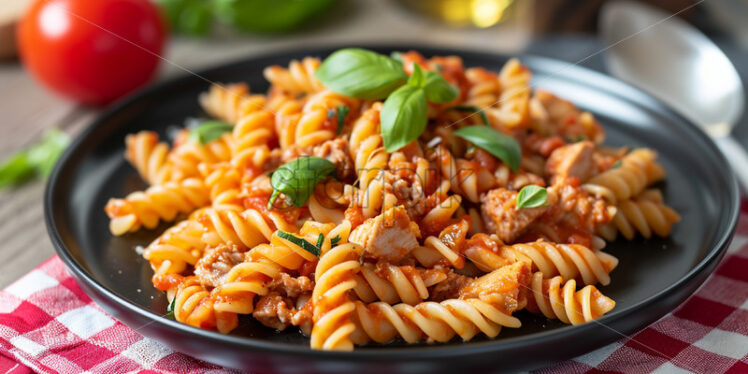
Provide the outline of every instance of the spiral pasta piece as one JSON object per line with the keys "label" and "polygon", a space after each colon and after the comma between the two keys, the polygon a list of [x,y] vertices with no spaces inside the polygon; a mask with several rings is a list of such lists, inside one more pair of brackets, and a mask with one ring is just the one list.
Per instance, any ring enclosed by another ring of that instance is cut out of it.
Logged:
{"label": "spiral pasta piece", "polygon": [[270,225],[263,214],[254,209],[248,209],[244,210],[237,206],[230,206],[225,206],[206,208],[199,216],[198,220],[203,224],[205,232],[202,237],[203,242],[209,245],[214,246],[221,244],[232,244],[247,248],[252,248],[262,243],[266,243],[272,239],[275,227]]}
{"label": "spiral pasta piece", "polygon": [[213,306],[214,302],[210,292],[201,284],[199,278],[195,276],[191,276],[185,278],[178,286],[174,294],[174,316],[177,321],[192,326],[205,329],[211,329],[216,327],[216,318]]}
{"label": "spiral pasta piece", "polygon": [[232,167],[229,163],[221,163],[213,165],[205,164],[200,164],[198,168],[206,186],[209,190],[210,199],[212,205],[216,206],[225,205],[239,205],[239,200],[238,196],[241,188],[242,177],[237,169]]}
{"label": "spiral pasta piece", "polygon": [[211,291],[216,301],[213,306],[217,320],[217,329],[222,333],[228,333],[238,325],[238,314],[251,314],[254,309],[254,295],[262,296],[268,294],[267,283],[279,275],[283,269],[277,264],[264,258],[256,260],[243,262],[231,268],[221,285]]}
{"label": "spiral pasta piece", "polygon": [[267,144],[275,137],[274,129],[275,123],[275,119],[273,114],[266,110],[259,110],[245,114],[239,118],[232,132],[232,142],[231,146],[232,156],[231,162],[233,166],[242,169],[246,168],[246,162],[241,162],[248,158],[261,146],[267,148]]}
{"label": "spiral pasta piece", "polygon": [[470,85],[465,98],[465,105],[471,106],[475,106],[479,108],[489,107],[495,104],[499,101],[499,95],[501,87],[497,74],[489,71],[483,68],[470,68],[465,70],[465,75]]}
{"label": "spiral pasta piece", "polygon": [[577,291],[576,286],[576,281],[572,279],[565,281],[560,275],[546,280],[542,273],[538,272],[532,275],[531,285],[532,295],[528,309],[535,310],[550,319],[558,319],[564,323],[575,325],[591,321],[600,317],[614,308],[616,302],[605,296],[594,285],[588,285]]}
{"label": "spiral pasta piece", "polygon": [[601,251],[595,252],[584,246],[573,244],[558,244],[540,240],[535,242],[501,246],[497,251],[481,246],[469,246],[464,252],[465,256],[481,270],[488,271],[519,261],[523,261],[532,264],[533,268],[540,271],[547,279],[560,274],[566,279],[579,279],[585,284],[593,284],[600,283],[606,286],[610,281],[609,273],[619,264],[616,257]]}
{"label": "spiral pasta piece", "polygon": [[249,90],[249,86],[243,83],[224,84],[214,84],[209,88],[208,92],[202,93],[199,98],[199,102],[205,111],[212,116],[231,123],[236,123],[236,121],[247,114],[264,108],[267,103],[267,100],[264,95],[252,95]]}
{"label": "spiral pasta piece", "polygon": [[188,265],[194,266],[202,254],[206,246],[201,239],[203,232],[203,226],[194,219],[187,219],[168,229],[144,249],[143,254],[143,258],[149,261],[154,271],[154,285],[158,278],[171,274],[179,274],[186,270]]}
{"label": "spiral pasta piece", "polygon": [[300,61],[292,60],[287,68],[275,65],[266,68],[263,73],[266,79],[274,86],[291,95],[308,94],[315,93],[325,88],[322,84],[313,74],[321,64],[319,59],[310,57],[306,57]]}
{"label": "spiral pasta piece", "polygon": [[621,159],[621,163],[619,167],[613,168],[606,171],[591,178],[587,183],[582,186],[584,190],[596,196],[604,198],[612,204],[629,199],[641,193],[648,186],[664,178],[665,176],[664,168],[656,161],[657,153],[651,150],[646,148],[640,148],[632,151],[627,155]]}
{"label": "spiral pasta piece", "polygon": [[170,149],[169,145],[163,142],[159,142],[158,136],[155,132],[149,131],[140,131],[140,132],[126,136],[125,140],[126,148],[125,157],[135,168],[143,179],[151,185],[162,184],[172,179],[172,170],[168,162],[168,156]]}
{"label": "spiral pasta piece", "polygon": [[429,298],[428,288],[446,279],[446,274],[440,271],[425,269],[420,269],[410,266],[397,266],[390,264],[384,264],[376,268],[368,262],[355,277],[357,282],[355,292],[362,301],[369,303],[379,300],[391,304],[402,302],[410,305],[414,305]]}
{"label": "spiral pasta piece", "polygon": [[611,241],[615,240],[618,232],[626,239],[631,240],[639,233],[643,237],[647,239],[651,238],[653,234],[662,237],[667,237],[670,233],[672,225],[680,221],[680,215],[671,208],[664,204],[661,194],[658,190],[648,190],[636,198],[620,202],[617,207],[617,212],[610,223],[602,227],[598,228],[598,233],[606,239]]}
{"label": "spiral pasta piece", "polygon": [[160,221],[171,221],[175,219],[178,213],[189,213],[199,207],[203,207],[209,203],[209,191],[200,179],[187,179],[180,182],[169,182],[162,185],[151,186],[144,191],[133,192],[122,199],[110,199],[105,209],[110,219],[110,231],[115,235],[121,235],[130,231],[135,231],[142,227],[152,229],[156,227]]}
{"label": "spiral pasta piece", "polygon": [[493,175],[485,169],[473,162],[467,160],[455,158],[445,147],[439,147],[437,151],[442,177],[446,180],[450,181],[451,189],[457,194],[464,196],[470,201],[474,203],[479,202],[482,193],[495,186],[495,179]]}
{"label": "spiral pasta piece", "polygon": [[531,74],[528,68],[521,64],[518,59],[512,58],[503,66],[499,74],[499,83],[501,87],[501,92],[496,103],[497,108],[491,107],[483,109],[496,123],[503,127],[508,128],[522,127],[528,124],[529,116],[529,102],[531,94],[530,82],[531,78]]}
{"label": "spiral pasta piece", "polygon": [[[174,147],[172,151],[169,155],[169,163],[173,166],[175,177],[172,178],[179,180],[186,178],[194,178],[200,176],[200,164],[213,165],[219,163],[230,161],[232,156],[231,139],[230,135],[227,134],[222,137],[205,144],[201,144],[195,141],[187,139],[177,140],[180,144]],[[187,132],[181,132],[180,137],[187,137]]]}
{"label": "spiral pasta piece", "polygon": [[341,243],[329,249],[324,247],[315,271],[315,287],[312,295],[314,324],[311,334],[310,344],[312,349],[341,350],[353,350],[353,344],[349,335],[354,332],[355,326],[351,317],[355,310],[355,306],[349,296],[350,291],[356,287],[355,275],[360,269],[359,257],[364,250],[360,245],[346,242],[351,228],[351,223],[345,220],[342,224],[328,234],[327,243],[333,237],[339,237]]}
{"label": "spiral pasta piece", "polygon": [[357,328],[353,338],[355,343],[362,344],[370,340],[380,343],[385,343],[399,336],[408,343],[415,343],[426,339],[438,342],[447,342],[458,334],[464,342],[470,340],[480,332],[491,338],[498,335],[502,326],[514,328],[520,327],[522,323],[518,319],[503,312],[498,308],[477,298],[471,299],[449,299],[439,303],[431,301],[423,302],[413,306],[406,304],[391,305],[384,302],[376,302],[368,305],[356,300],[356,324]]}

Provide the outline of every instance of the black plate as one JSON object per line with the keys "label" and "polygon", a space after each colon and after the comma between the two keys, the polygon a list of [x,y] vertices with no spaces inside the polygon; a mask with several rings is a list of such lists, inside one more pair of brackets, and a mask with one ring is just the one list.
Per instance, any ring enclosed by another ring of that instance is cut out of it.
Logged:
{"label": "black plate", "polygon": [[[116,238],[109,234],[108,221],[103,209],[109,197],[120,197],[145,186],[123,157],[125,135],[144,129],[154,130],[165,136],[168,126],[181,124],[186,116],[202,116],[196,96],[209,87],[206,80],[188,75],[153,87],[114,106],[90,126],[63,155],[49,181],[45,201],[46,226],[60,256],[86,292],[116,318],[142,333],[171,345],[174,349],[218,364],[255,371],[332,372],[376,372],[387,371],[432,373],[471,369],[514,370],[542,366],[592,350],[645,327],[679,305],[706,279],[723,255],[736,226],[738,214],[738,191],[735,179],[718,149],[695,126],[646,94],[614,79],[582,68],[547,59],[525,56],[520,59],[532,69],[536,86],[550,90],[595,114],[606,128],[608,144],[646,146],[656,149],[669,175],[663,186],[667,202],[682,215],[670,238],[612,242],[607,250],[620,259],[620,265],[612,274],[612,284],[601,289],[618,302],[615,310],[597,321],[573,327],[521,312],[522,329],[504,329],[498,339],[434,345],[406,346],[399,345],[362,347],[351,353],[310,351],[307,339],[296,332],[275,333],[246,317],[237,332],[225,335],[190,327],[162,317],[167,307],[165,297],[151,286],[151,268],[133,249],[138,245],[146,245],[166,227]],[[307,55],[324,56],[338,48],[327,48],[274,54],[245,60],[199,73],[201,77],[218,82],[247,81],[256,92],[268,87],[262,76],[263,67],[274,64],[286,65],[291,59]],[[434,48],[417,48],[426,55],[462,55],[466,66],[482,66],[498,71],[507,56]],[[406,46],[372,47],[382,53],[410,48]]]}

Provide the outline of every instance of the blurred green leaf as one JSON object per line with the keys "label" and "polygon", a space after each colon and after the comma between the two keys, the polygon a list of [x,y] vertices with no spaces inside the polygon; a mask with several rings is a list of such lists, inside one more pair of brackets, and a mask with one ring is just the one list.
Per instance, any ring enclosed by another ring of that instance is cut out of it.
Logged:
{"label": "blurred green leaf", "polygon": [[42,139],[36,144],[27,149],[18,152],[0,164],[0,188],[16,185],[26,181],[36,173],[39,176],[46,178],[53,168],[57,160],[69,143],[69,137],[62,131],[55,129],[49,129],[43,135]]}
{"label": "blurred green leaf", "polygon": [[61,131],[53,128],[46,131],[43,136],[41,141],[37,144],[31,147],[28,151],[28,156],[29,162],[36,170],[39,175],[45,178],[50,174],[57,160],[68,145],[70,140],[68,135]]}
{"label": "blurred green leaf", "polygon": [[0,164],[0,188],[4,188],[10,186],[19,184],[32,176],[34,171],[33,167],[29,164],[27,154],[25,151],[21,151]]}
{"label": "blurred green leaf", "polygon": [[263,32],[284,32],[296,28],[305,21],[327,8],[334,0],[212,0],[215,15],[220,21],[244,31]]}
{"label": "blurred green leaf", "polygon": [[207,0],[157,0],[163,10],[173,30],[179,33],[197,36],[205,35],[210,31],[212,24],[212,18],[211,3]]}

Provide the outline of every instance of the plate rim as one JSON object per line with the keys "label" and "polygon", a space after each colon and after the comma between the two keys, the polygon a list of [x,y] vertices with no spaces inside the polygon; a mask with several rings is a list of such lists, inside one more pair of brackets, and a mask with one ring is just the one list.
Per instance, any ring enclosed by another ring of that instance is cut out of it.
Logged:
{"label": "plate rim", "polygon": [[[549,330],[510,338],[467,343],[453,343],[425,346],[378,347],[374,349],[362,349],[346,352],[314,350],[306,346],[264,340],[260,338],[243,337],[223,334],[186,325],[147,310],[121,297],[101,283],[77,261],[65,244],[58,230],[55,215],[55,193],[60,187],[64,178],[61,172],[81,145],[93,132],[130,105],[182,81],[194,78],[191,74],[180,73],[134,92],[97,115],[75,138],[59,158],[46,184],[44,195],[44,213],[47,232],[58,256],[77,279],[95,290],[99,295],[137,315],[175,333],[185,333],[212,342],[230,345],[260,353],[266,352],[279,354],[340,360],[358,360],[373,361],[385,355],[390,359],[401,361],[433,358],[437,356],[445,358],[479,354],[531,346],[535,344],[544,343],[571,335],[576,336],[599,325],[607,326],[650,307],[702,275],[702,284],[712,272],[717,262],[724,256],[737,228],[740,200],[737,180],[722,153],[710,137],[703,140],[718,159],[719,165],[714,166],[727,171],[730,208],[727,230],[718,230],[716,244],[710,247],[702,260],[697,263],[684,275],[671,285],[627,308],[614,311],[590,323],[574,326],[569,325]],[[655,104],[655,109],[675,117],[686,130],[696,134],[702,133],[696,125],[661,101],[642,90],[618,79],[586,67],[552,58],[523,53],[516,55],[483,51],[469,48],[442,46],[426,43],[327,43],[299,48],[280,48],[239,58],[198,70],[195,74],[200,78],[218,71],[260,59],[293,55],[321,55],[334,50],[351,46],[376,50],[397,50],[414,49],[420,51],[462,55],[469,54],[499,61],[513,57],[539,64],[574,70],[608,86],[613,86],[637,95]],[[638,105],[653,106],[638,101]],[[639,326],[636,331],[647,326]]]}

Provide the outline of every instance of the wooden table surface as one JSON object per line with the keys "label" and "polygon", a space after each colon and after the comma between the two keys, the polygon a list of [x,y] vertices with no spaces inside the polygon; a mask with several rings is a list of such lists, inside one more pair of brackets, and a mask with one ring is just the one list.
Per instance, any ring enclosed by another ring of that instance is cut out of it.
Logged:
{"label": "wooden table surface", "polygon": [[[454,29],[423,18],[416,17],[389,1],[342,0],[323,21],[315,22],[308,28],[290,35],[270,37],[246,36],[237,37],[221,31],[209,40],[173,38],[169,45],[156,80],[160,80],[231,60],[276,50],[327,44],[355,44],[369,42],[410,43],[414,45],[427,43],[446,46],[497,52],[516,53],[525,47],[529,39],[529,26],[521,20],[526,19],[525,8],[511,22],[487,29]],[[34,82],[17,61],[0,62],[0,160],[33,143],[46,128],[57,127],[75,137],[101,110],[80,107],[53,95]],[[44,181],[34,181],[13,189],[0,190],[0,289],[54,254],[44,226],[43,205]]]}

